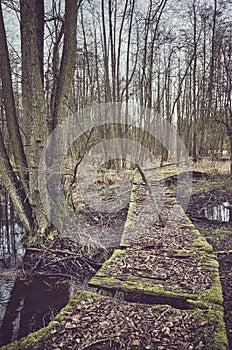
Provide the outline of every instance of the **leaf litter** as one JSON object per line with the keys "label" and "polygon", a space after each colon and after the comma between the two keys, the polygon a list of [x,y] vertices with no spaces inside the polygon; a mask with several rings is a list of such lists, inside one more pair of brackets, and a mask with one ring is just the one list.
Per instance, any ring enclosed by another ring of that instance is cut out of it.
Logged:
{"label": "leaf litter", "polygon": [[91,300],[83,301],[79,304],[71,311],[65,312],[66,323],[55,329],[50,340],[42,345],[41,349],[76,349],[81,350],[120,349],[167,349],[171,350],[178,349],[188,350],[193,349],[198,350],[203,349],[213,342],[213,333],[216,327],[216,322],[203,320],[199,320],[199,316],[196,311],[191,310],[185,311],[164,306],[157,307],[136,303],[131,303],[113,298],[102,297],[98,300]]}
{"label": "leaf litter", "polygon": [[[171,350],[178,349],[189,350],[193,349],[198,350],[212,347],[214,331],[217,327],[217,322],[208,320],[203,314],[207,311],[202,311],[203,317],[199,319],[199,310],[182,310],[166,306],[154,306],[129,302],[115,298],[101,297],[97,300],[91,300],[83,301],[71,310],[65,313],[65,323],[54,329],[51,339],[43,344],[41,349],[76,349],[80,350],[129,349],[146,349]],[[178,223],[172,226],[161,228],[154,218],[152,226],[146,230],[142,230],[146,225],[146,219],[141,209],[145,197],[143,191],[140,198],[136,200],[137,206],[132,214],[132,226],[129,231],[136,229],[137,235],[132,247],[127,249],[127,253],[117,258],[117,265],[108,265],[107,269],[110,276],[118,278],[122,278],[132,274],[141,278],[150,276],[161,280],[167,290],[172,285],[180,284],[184,291],[193,293],[210,287],[210,277],[211,269],[206,270],[204,258],[200,259],[194,252],[182,257],[169,256],[170,250],[174,255],[176,250],[181,250],[189,246],[197,236],[183,225],[183,220],[178,217]],[[162,215],[170,215],[171,205],[162,208]]]}

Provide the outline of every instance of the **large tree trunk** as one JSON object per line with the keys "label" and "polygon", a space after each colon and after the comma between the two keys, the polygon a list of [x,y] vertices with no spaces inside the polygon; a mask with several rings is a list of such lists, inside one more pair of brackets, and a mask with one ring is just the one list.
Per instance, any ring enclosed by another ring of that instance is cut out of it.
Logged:
{"label": "large tree trunk", "polygon": [[42,42],[43,34],[44,17],[43,8],[43,1],[31,0],[20,0],[21,20],[21,41],[22,63],[22,86],[23,118],[29,127],[26,131],[30,144],[29,149],[27,153],[29,161],[29,179],[30,201],[37,226],[36,230],[43,231],[48,227],[47,219],[42,207],[38,186],[38,168],[42,150],[45,144],[48,133],[46,116],[45,95],[44,96],[42,69],[43,63],[42,58],[43,46]]}
{"label": "large tree trunk", "polygon": [[[44,12],[44,0],[20,0],[21,30],[22,76],[22,82],[23,130],[26,136],[27,144],[23,145],[17,117],[12,85],[10,64],[1,5],[0,1],[0,70],[7,123],[14,159],[14,170],[7,155],[2,136],[0,133],[0,166],[2,171],[2,179],[23,224],[26,230],[30,232],[44,233],[49,226],[48,216],[43,209],[38,188],[38,175],[40,158],[48,136],[48,126],[43,81],[44,77],[43,66]],[[64,40],[61,63],[58,73],[58,78],[55,82],[55,95],[51,118],[55,121],[54,126],[66,116],[76,57],[77,10],[83,0],[65,0]]]}

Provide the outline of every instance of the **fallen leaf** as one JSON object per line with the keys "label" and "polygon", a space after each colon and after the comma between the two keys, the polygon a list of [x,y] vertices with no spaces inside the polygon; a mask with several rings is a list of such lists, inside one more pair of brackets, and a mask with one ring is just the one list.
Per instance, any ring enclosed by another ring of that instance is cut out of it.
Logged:
{"label": "fallen leaf", "polygon": [[139,346],[140,344],[140,340],[138,339],[134,339],[131,343],[131,345],[135,346]]}
{"label": "fallen leaf", "polygon": [[74,324],[70,322],[68,322],[65,324],[65,328],[67,329],[70,329],[77,328],[77,325]]}

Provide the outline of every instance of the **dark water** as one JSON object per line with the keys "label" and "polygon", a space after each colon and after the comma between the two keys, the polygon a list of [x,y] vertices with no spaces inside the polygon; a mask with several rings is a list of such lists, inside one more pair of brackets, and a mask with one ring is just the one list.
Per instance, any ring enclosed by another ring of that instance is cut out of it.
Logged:
{"label": "dark water", "polygon": [[23,232],[23,230],[20,224],[16,213],[10,200],[8,193],[4,189],[0,187],[0,268],[8,267],[16,267],[21,265],[25,252],[21,239]]}
{"label": "dark water", "polygon": [[78,282],[68,280],[64,280],[40,278],[34,278],[30,280],[23,280],[19,269],[22,264],[25,252],[22,242],[22,237],[23,231],[8,195],[4,190],[0,188],[0,346],[5,345],[12,341],[17,340],[38,329],[47,325],[61,309],[66,305],[77,289],[83,289],[83,284],[78,286]]}
{"label": "dark water", "polygon": [[68,302],[78,289],[88,289],[87,285],[88,281],[83,282],[81,283],[77,281],[55,279],[49,278],[35,277],[29,280],[24,280],[18,276],[20,270],[6,269],[1,271],[0,284],[0,346],[5,345],[15,340],[18,340],[32,332],[46,326]]}
{"label": "dark water", "polygon": [[[0,320],[1,324],[0,333],[0,345],[5,345],[15,340],[20,339],[28,334],[37,330],[42,327],[46,326],[67,303],[70,296],[70,281],[51,280],[40,278],[34,278],[31,280],[24,281],[19,278],[15,280],[15,282],[12,289],[12,278],[4,276],[5,288],[7,289],[1,295],[0,304],[5,307],[4,313],[0,315],[4,315]],[[3,282],[2,277],[0,282]]]}
{"label": "dark water", "polygon": [[232,222],[232,208],[228,207],[228,205],[227,203],[223,203],[215,206],[209,206],[204,209],[204,214],[207,219],[212,221],[225,222]]}

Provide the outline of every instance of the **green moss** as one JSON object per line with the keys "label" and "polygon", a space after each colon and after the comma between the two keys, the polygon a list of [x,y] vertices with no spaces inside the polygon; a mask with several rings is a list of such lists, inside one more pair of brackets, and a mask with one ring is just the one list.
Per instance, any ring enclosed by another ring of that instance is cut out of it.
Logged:
{"label": "green moss", "polygon": [[195,227],[190,220],[183,209],[180,205],[175,205],[175,208],[179,211],[181,216],[185,221],[186,222],[182,224],[182,228],[183,227],[187,229],[190,229],[191,233],[195,234],[198,237],[194,239],[192,244],[191,246],[198,249],[203,250],[208,253],[211,252],[213,252],[213,248],[201,234]]}
{"label": "green moss", "polygon": [[178,170],[174,169],[168,170],[166,167],[165,171],[163,168],[163,177],[166,179],[170,178],[174,176],[176,177],[177,176],[181,173],[176,171]]}
{"label": "green moss", "polygon": [[201,307],[209,309],[210,307],[215,308],[216,308],[216,305],[218,305],[222,304],[223,300],[221,287],[220,280],[218,276],[216,277],[215,275],[213,284],[211,288],[201,292],[198,295],[198,302]]}
{"label": "green moss", "polygon": [[191,294],[183,293],[178,293],[170,291],[166,291],[161,287],[158,285],[145,283],[138,279],[134,280],[129,280],[129,276],[128,275],[128,280],[124,281],[115,278],[109,277],[104,277],[102,278],[97,276],[92,278],[90,284],[94,286],[98,286],[109,290],[122,290],[126,292],[144,292],[144,294],[151,294],[155,296],[167,297],[174,298],[179,297],[177,298],[182,298],[184,300],[191,297]]}
{"label": "green moss", "polygon": [[137,185],[135,184],[139,185],[143,182],[140,174],[136,173],[138,174],[135,174],[133,181],[133,185]]}
{"label": "green moss", "polygon": [[170,204],[176,204],[176,199],[172,197],[168,198],[166,198],[166,202]]}
{"label": "green moss", "polygon": [[174,207],[176,209],[179,211],[180,215],[185,221],[185,223],[193,226],[194,227],[195,227],[192,223],[188,216],[186,214],[184,210],[179,204],[175,204]]}
{"label": "green moss", "polygon": [[108,297],[111,298],[113,297],[113,294],[110,292],[103,289],[99,289],[97,293],[102,296]]}
{"label": "green moss", "polygon": [[[197,324],[198,323],[205,322],[205,321],[214,323],[216,326],[213,332],[213,342],[205,347],[204,349],[207,350],[228,350],[228,342],[223,316],[223,309],[222,307],[217,310],[209,310],[205,311],[200,309],[193,310],[195,311],[189,310],[187,311],[190,316],[193,315],[193,318]],[[172,308],[168,305],[156,305],[151,308],[157,310],[164,308]],[[205,331],[206,330],[202,329],[202,335],[209,336],[211,337],[212,334],[206,333],[210,331],[209,330]],[[186,313],[186,311],[182,312]]]}
{"label": "green moss", "polygon": [[208,235],[209,237],[209,232],[207,228],[199,227],[198,225],[198,229],[201,235],[203,235],[207,240]]}
{"label": "green moss", "polygon": [[203,250],[208,253],[212,253],[213,252],[213,248],[207,241],[205,237],[201,236],[199,231],[197,230],[191,230],[191,232],[197,234],[198,236],[197,238],[193,240],[192,246],[199,249]]}
{"label": "green moss", "polygon": [[226,187],[226,191],[232,191],[232,185],[231,178],[226,175],[222,175],[224,176],[218,175],[220,176],[211,176],[210,179],[206,178],[198,179],[197,180],[193,182],[193,193],[196,194],[204,193],[209,192],[215,189],[216,189],[221,192],[223,192]]}
{"label": "green moss", "polygon": [[[114,259],[123,254],[126,254],[126,250],[116,249],[110,258],[104,262],[101,268],[96,274],[95,276],[101,277],[99,276],[105,276],[105,275],[104,271],[107,266],[111,265],[114,260]],[[91,279],[89,283],[91,283],[92,279]]]}
{"label": "green moss", "polygon": [[[147,275],[145,276],[136,277],[134,276],[127,276],[127,280],[122,280],[102,275],[103,276],[96,276],[91,279],[91,285],[100,287],[111,291],[119,289],[128,292],[135,292],[146,294],[151,294],[155,296],[167,297],[172,298],[176,298],[185,300],[191,305],[204,309],[217,308],[217,305],[221,305],[223,300],[221,286],[219,276],[217,271],[211,274],[212,282],[212,286],[208,289],[194,293],[187,293],[181,291],[181,287],[177,285],[173,287],[172,291],[164,289],[162,285],[157,284],[153,284],[152,277]],[[150,281],[145,280],[149,278]]]}
{"label": "green moss", "polygon": [[183,228],[190,229],[190,230],[195,229],[195,226],[191,223],[185,223],[181,224],[182,229]]}
{"label": "green moss", "polygon": [[[216,326],[213,332],[213,343],[209,344],[204,347],[205,350],[228,350],[228,342],[223,316],[223,308],[221,307],[217,310],[207,310],[207,311],[199,309],[191,310],[186,311],[186,310],[180,312],[188,313],[190,317],[192,315],[195,322],[198,323],[205,322],[209,322],[215,324]],[[211,329],[206,330],[202,327],[202,336],[208,336],[211,338],[212,334],[210,330]],[[151,308],[157,310],[165,308],[172,308],[168,305],[156,305]]]}
{"label": "green moss", "polygon": [[232,232],[232,230],[231,229],[227,229],[223,228],[225,229],[217,229],[210,231],[212,232],[214,236],[218,236],[218,237],[222,238],[226,236],[231,236]]}
{"label": "green moss", "polygon": [[[102,269],[91,279],[90,284],[110,291],[119,290],[123,290],[126,292],[163,297],[172,299],[177,298],[188,304],[189,308],[193,308],[198,311],[199,315],[204,319],[204,315],[208,314],[210,320],[215,320],[218,325],[214,333],[215,343],[206,349],[211,350],[227,349],[227,340],[223,318],[223,311],[222,304],[223,300],[218,268],[218,263],[213,252],[213,248],[195,227],[190,220],[181,206],[176,204],[175,198],[169,197],[166,202],[173,204],[184,223],[181,223],[181,226],[191,231],[195,236],[190,248],[175,251],[174,254],[191,254],[196,251],[208,272],[210,269],[211,287],[194,293],[185,293],[180,286],[176,285],[170,286],[173,290],[166,290],[162,285],[162,281],[158,284],[154,276],[147,274],[139,276],[123,276],[127,280],[108,277],[104,268],[111,264],[115,258],[127,252],[122,250],[116,250],[110,259],[104,263]],[[141,183],[138,179],[136,185],[134,185],[131,196],[131,201],[122,239],[121,244],[124,247],[129,246],[126,241],[126,237],[129,233],[133,218],[132,217],[136,203],[139,189],[137,185]],[[165,176],[173,176],[172,172],[168,172]],[[160,181],[155,176],[151,181]],[[167,252],[167,256],[172,256],[172,253]]]}
{"label": "green moss", "polygon": [[208,350],[228,350],[228,341],[225,327],[224,318],[224,314],[222,306],[221,308],[218,308],[218,310],[208,310],[207,313],[203,312],[199,309],[196,318],[196,322],[206,321],[204,320],[209,321],[215,323],[216,325],[213,335],[214,340],[212,344],[207,345],[205,349]]}
{"label": "green moss", "polygon": [[129,228],[132,224],[132,218],[134,210],[136,206],[136,187],[138,186],[133,183],[132,190],[130,198],[130,203],[127,215],[127,218],[125,223],[124,228],[121,239],[120,246],[123,247],[129,246],[128,242],[127,241],[127,232]]}
{"label": "green moss", "polygon": [[[96,286],[106,289],[112,290],[117,289],[128,291],[138,292],[146,294],[152,294],[156,296],[163,296],[173,298],[183,298],[188,299],[189,303],[198,307],[207,309],[214,306],[212,304],[221,305],[223,300],[221,286],[218,269],[218,264],[214,254],[212,254],[210,250],[206,260],[206,250],[198,251],[197,250],[199,259],[203,261],[203,265],[206,269],[211,271],[210,276],[212,285],[211,287],[202,291],[191,293],[182,292],[182,288],[178,285],[172,286],[172,291],[167,290],[162,286],[162,282],[158,283],[154,281],[155,277],[151,274],[145,274],[138,276],[129,275],[125,276],[126,280],[124,279],[108,277],[105,268],[114,262],[114,259],[122,254],[126,254],[126,251],[122,250],[116,250],[110,259],[106,262],[103,265],[99,272],[91,279],[90,284]],[[175,251],[175,254],[187,254],[191,255],[194,250],[183,250],[179,251]],[[172,251],[169,255],[172,256]]]}

